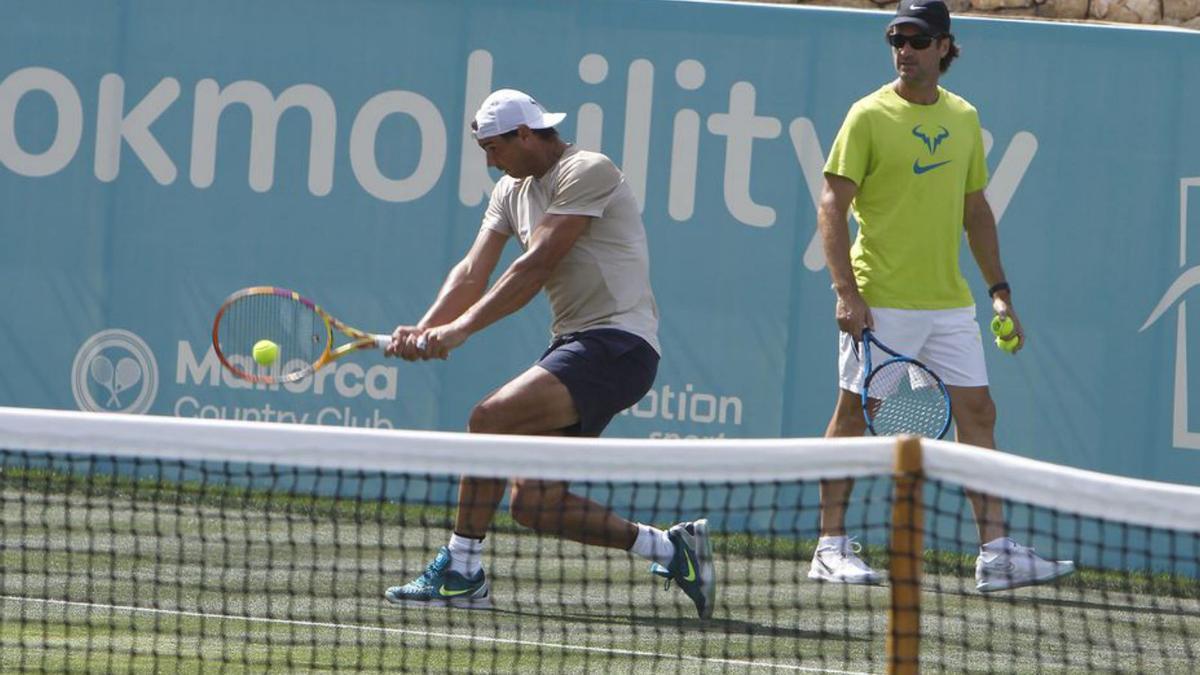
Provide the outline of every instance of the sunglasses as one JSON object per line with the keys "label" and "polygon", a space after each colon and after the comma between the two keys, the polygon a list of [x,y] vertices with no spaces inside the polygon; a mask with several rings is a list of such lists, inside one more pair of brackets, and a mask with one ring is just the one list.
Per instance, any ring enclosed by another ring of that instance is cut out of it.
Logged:
{"label": "sunglasses", "polygon": [[926,35],[905,35],[896,33],[887,35],[886,40],[892,47],[898,50],[902,48],[907,44],[916,50],[923,50],[929,47],[935,39],[940,39]]}

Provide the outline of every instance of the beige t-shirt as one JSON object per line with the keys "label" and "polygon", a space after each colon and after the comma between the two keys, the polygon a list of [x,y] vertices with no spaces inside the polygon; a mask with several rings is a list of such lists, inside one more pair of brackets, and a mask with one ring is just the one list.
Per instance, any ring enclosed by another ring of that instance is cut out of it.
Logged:
{"label": "beige t-shirt", "polygon": [[493,189],[481,226],[508,236],[514,233],[524,249],[528,249],[533,231],[547,214],[590,216],[592,221],[558,265],[545,286],[554,317],[552,331],[555,336],[591,329],[615,328],[637,335],[661,353],[657,337],[658,313],[649,278],[649,260],[646,235],[634,194],[619,169],[605,155],[569,147],[557,163],[540,178],[515,179],[504,175]]}

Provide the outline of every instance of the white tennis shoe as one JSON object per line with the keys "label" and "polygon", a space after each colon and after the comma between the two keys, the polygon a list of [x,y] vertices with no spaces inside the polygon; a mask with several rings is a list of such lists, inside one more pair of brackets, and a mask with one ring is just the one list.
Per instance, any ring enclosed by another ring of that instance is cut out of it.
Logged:
{"label": "white tennis shoe", "polygon": [[1022,545],[1005,536],[982,545],[976,564],[977,591],[986,593],[1045,583],[1074,572],[1075,566],[1073,561],[1056,561],[1048,560],[1036,555],[1033,548]]}
{"label": "white tennis shoe", "polygon": [[871,568],[859,557],[862,547],[854,538],[843,536],[820,537],[808,575],[809,579],[827,582],[862,585],[873,585],[882,583],[883,576]]}

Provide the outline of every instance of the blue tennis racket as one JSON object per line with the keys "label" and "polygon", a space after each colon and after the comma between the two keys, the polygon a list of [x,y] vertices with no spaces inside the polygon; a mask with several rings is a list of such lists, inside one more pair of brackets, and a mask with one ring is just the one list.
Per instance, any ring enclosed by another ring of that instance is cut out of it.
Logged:
{"label": "blue tennis racket", "polygon": [[[923,363],[894,351],[875,338],[870,329],[863,331],[864,377],[861,392],[862,408],[869,431],[874,435],[887,436],[910,434],[940,440],[947,434],[951,420],[951,401],[947,390],[941,379]],[[891,357],[877,366],[873,366],[872,345]]]}

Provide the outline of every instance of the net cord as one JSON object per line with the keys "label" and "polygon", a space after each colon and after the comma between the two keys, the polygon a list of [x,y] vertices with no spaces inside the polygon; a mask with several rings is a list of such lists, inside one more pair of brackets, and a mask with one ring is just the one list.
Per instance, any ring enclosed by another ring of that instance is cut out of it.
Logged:
{"label": "net cord", "polygon": [[707,482],[713,483],[794,481],[890,475],[894,441],[886,438],[832,439],[684,439],[673,441],[642,439],[589,439],[471,434],[444,432],[373,429],[14,408],[0,407],[0,449],[107,456],[153,457],[189,461],[231,461],[333,469],[445,475],[467,472],[476,477],[516,477],[553,480]]}
{"label": "net cord", "polygon": [[972,446],[945,441],[923,440],[924,472],[927,479],[935,479],[1017,502],[1033,504],[1066,513],[1136,525],[1185,532],[1200,532],[1200,487],[1124,477],[1043,462],[1004,452],[988,451]]}

